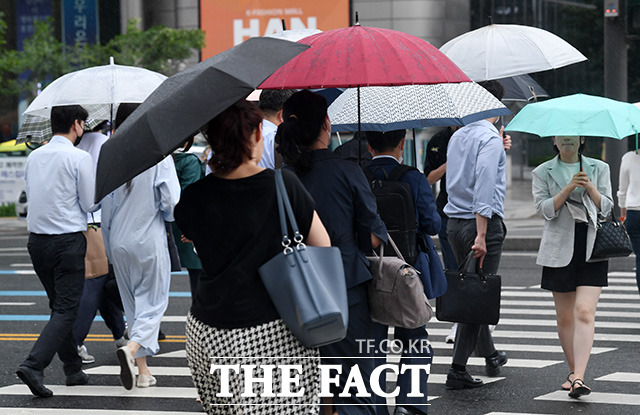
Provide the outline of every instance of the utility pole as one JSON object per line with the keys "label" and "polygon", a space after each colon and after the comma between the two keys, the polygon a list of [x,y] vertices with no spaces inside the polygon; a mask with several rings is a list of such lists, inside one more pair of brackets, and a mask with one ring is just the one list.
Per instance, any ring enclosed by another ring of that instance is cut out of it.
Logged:
{"label": "utility pole", "polygon": [[[626,29],[626,0],[604,0],[604,91],[605,97],[625,102],[628,100],[627,89],[627,52]],[[617,207],[617,191],[619,183],[619,174],[621,157],[628,151],[627,138],[622,140],[606,139],[606,150],[605,154],[606,160],[610,167],[613,198]],[[619,211],[616,207],[613,214],[618,215]]]}

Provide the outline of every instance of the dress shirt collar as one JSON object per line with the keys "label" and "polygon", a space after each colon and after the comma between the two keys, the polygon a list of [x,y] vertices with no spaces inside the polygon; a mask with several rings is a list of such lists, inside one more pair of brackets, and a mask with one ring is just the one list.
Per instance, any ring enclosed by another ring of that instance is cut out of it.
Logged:
{"label": "dress shirt collar", "polygon": [[67,145],[72,146],[73,148],[74,145],[69,139],[63,136],[59,135],[54,135],[49,142],[52,143]]}
{"label": "dress shirt collar", "polygon": [[400,163],[400,161],[393,156],[384,154],[383,155],[379,155],[372,158],[372,160],[381,159],[390,159],[395,161],[398,163]]}

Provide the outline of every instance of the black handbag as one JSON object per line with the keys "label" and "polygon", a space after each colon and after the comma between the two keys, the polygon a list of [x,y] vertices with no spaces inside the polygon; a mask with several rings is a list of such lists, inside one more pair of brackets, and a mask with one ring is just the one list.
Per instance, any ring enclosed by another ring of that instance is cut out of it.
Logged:
{"label": "black handbag", "polygon": [[473,324],[484,324],[495,325],[499,322],[501,285],[501,275],[485,274],[480,267],[476,268],[476,260],[473,256],[474,252],[472,250],[458,270],[446,270],[447,290],[444,294],[436,299],[436,318],[441,321],[446,321]]}
{"label": "black handbag", "polygon": [[614,218],[610,221],[600,222],[597,225],[597,232],[591,259],[605,259],[615,257],[625,257],[630,255],[633,251],[632,245],[630,239],[624,226]]}

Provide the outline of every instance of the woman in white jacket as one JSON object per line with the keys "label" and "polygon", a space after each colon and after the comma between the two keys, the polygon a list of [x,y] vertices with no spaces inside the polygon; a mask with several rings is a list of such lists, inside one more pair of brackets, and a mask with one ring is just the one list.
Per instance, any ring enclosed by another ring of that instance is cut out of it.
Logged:
{"label": "woman in white jacket", "polygon": [[636,277],[638,289],[640,292],[640,155],[633,151],[626,154],[622,157],[619,179],[619,188],[617,194],[622,217],[624,218],[624,223],[632,243],[634,252],[636,256]]}
{"label": "woman in white jacket", "polygon": [[612,207],[610,176],[608,165],[601,161],[581,156],[580,150],[585,139],[574,136],[559,136],[552,139],[559,156],[538,166],[533,172],[533,195],[537,211],[545,220],[542,238],[536,263],[543,266],[541,288],[552,291],[556,310],[558,334],[570,372],[561,389],[569,390],[569,396],[575,398],[589,394],[590,390],[583,381],[594,338],[595,311],[602,287],[607,286],[608,261],[590,261],[596,234],[596,225],[599,219],[608,215]]}

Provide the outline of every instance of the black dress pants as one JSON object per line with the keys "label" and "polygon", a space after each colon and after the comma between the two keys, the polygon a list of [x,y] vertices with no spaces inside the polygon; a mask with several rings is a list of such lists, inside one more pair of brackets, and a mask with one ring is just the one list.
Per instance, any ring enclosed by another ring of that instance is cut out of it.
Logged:
{"label": "black dress pants", "polygon": [[28,250],[31,257],[34,269],[47,293],[51,315],[49,322],[45,326],[27,358],[22,365],[41,372],[49,365],[57,352],[64,365],[64,371],[67,376],[76,373],[81,370],[82,362],[78,354],[75,340],[72,332],[72,328],[76,318],[83,289],[85,269],[84,259],[86,251],[86,240],[82,232],[56,235],[29,234]]}
{"label": "black dress pants", "polygon": [[[483,325],[460,323],[457,330],[453,353],[453,364],[466,366],[468,359],[475,349],[477,355],[481,357],[489,357],[496,351],[488,325]],[[458,219],[450,218],[448,224],[448,237],[456,257],[458,264],[462,264],[471,250],[477,235],[475,219]],[[506,228],[500,216],[494,215],[488,222],[485,241],[487,250],[482,269],[487,273],[497,274],[501,257],[503,244],[506,233]]]}

